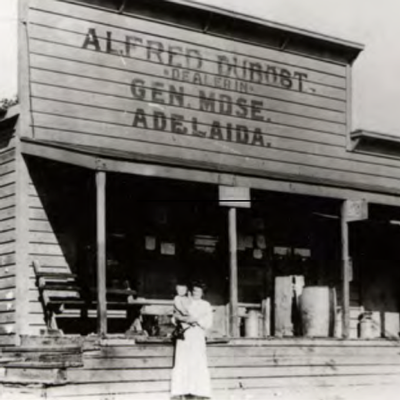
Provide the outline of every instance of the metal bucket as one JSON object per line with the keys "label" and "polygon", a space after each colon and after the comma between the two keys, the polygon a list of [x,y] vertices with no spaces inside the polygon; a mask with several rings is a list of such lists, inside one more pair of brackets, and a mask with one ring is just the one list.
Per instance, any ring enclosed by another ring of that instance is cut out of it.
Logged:
{"label": "metal bucket", "polygon": [[249,310],[245,320],[245,337],[254,338],[260,337],[259,336],[259,312],[255,310]]}

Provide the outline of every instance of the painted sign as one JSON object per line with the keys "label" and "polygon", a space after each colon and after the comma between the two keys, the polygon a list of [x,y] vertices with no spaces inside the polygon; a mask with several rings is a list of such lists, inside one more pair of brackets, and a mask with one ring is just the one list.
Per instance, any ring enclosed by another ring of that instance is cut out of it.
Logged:
{"label": "painted sign", "polygon": [[359,221],[363,220],[368,219],[368,203],[364,200],[360,199],[362,200],[346,200],[345,203],[345,218],[347,222]]}
{"label": "painted sign", "polygon": [[361,186],[371,185],[371,176],[379,174],[379,184],[395,188],[398,173],[389,166],[376,167],[346,152],[347,106],[347,65],[312,57],[305,49],[296,53],[261,46],[230,38],[216,36],[143,18],[113,13],[105,10],[60,0],[30,0],[28,24],[29,52],[29,79],[32,136],[38,139],[150,156],[167,158],[206,166],[209,170],[251,174],[267,174],[273,178],[282,178],[334,185],[344,181]]}
{"label": "painted sign", "polygon": [[302,92],[306,89],[305,82],[310,73],[291,66],[284,66],[244,56],[209,50],[195,45],[154,37],[148,34],[134,33],[124,31],[90,27],[81,42],[82,49],[138,60],[144,63],[142,73],[132,74],[132,78],[129,82],[132,97],[135,101],[132,111],[133,115],[131,124],[133,128],[149,131],[158,131],[253,146],[268,147],[270,144],[265,134],[266,124],[271,121],[267,106],[267,100],[263,98],[264,85]]}
{"label": "painted sign", "polygon": [[222,206],[232,207],[239,208],[250,208],[251,204],[250,189],[248,188],[239,187],[223,186],[219,186],[219,204]]}

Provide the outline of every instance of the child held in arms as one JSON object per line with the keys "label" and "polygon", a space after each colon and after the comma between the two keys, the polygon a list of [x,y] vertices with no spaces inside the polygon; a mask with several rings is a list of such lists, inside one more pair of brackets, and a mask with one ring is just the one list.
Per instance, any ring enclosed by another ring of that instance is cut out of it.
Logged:
{"label": "child held in arms", "polygon": [[180,321],[180,317],[189,317],[189,309],[192,301],[191,297],[187,284],[182,282],[178,282],[176,286],[176,295],[173,302],[174,306],[173,315],[172,320],[176,327],[174,334],[175,338],[184,340],[184,334],[185,330],[189,328],[190,324]]}

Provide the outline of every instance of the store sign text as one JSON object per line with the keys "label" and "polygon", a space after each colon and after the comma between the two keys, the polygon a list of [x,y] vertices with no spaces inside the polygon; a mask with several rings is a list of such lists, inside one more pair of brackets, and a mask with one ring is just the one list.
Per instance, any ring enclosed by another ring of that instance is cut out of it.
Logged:
{"label": "store sign text", "polygon": [[215,59],[209,60],[203,55],[201,50],[181,45],[173,45],[157,40],[150,39],[140,35],[125,35],[124,41],[114,41],[112,31],[106,31],[105,37],[99,36],[95,28],[89,28],[81,48],[97,50],[96,51],[142,59],[174,68],[172,74],[175,79],[200,84],[206,80],[212,81],[214,77],[205,75],[202,70],[206,61],[211,61],[214,66],[214,73],[220,78],[230,78],[258,84],[271,84],[302,92],[304,80],[307,79],[307,74],[289,67],[281,67],[258,60],[231,54],[215,54]]}
{"label": "store sign text", "polygon": [[202,48],[171,44],[167,41],[149,39],[146,35],[125,35],[124,39],[114,40],[111,30],[99,34],[95,28],[89,28],[82,44],[82,48],[124,57],[129,57],[148,62],[150,67],[155,64],[163,67],[153,79],[152,74],[136,72],[130,83],[131,93],[135,102],[142,102],[143,106],[135,107],[132,127],[140,129],[162,131],[254,146],[270,147],[263,130],[271,120],[267,111],[266,99],[254,91],[254,85],[262,85],[261,91],[269,90],[263,87],[274,86],[302,92],[307,74],[294,69],[286,68],[236,54],[213,51],[203,54]]}
{"label": "store sign text", "polygon": [[[269,143],[265,141],[265,137],[260,127],[251,128],[245,123],[247,118],[256,121],[263,121],[263,102],[259,100],[248,101],[245,97],[239,97],[235,100],[229,95],[217,95],[212,91],[199,90],[198,97],[191,97],[192,103],[185,103],[185,94],[183,88],[175,85],[167,85],[158,81],[145,82],[142,78],[132,79],[131,91],[134,98],[152,105],[160,104],[160,109],[149,112],[144,108],[136,108],[132,126],[136,128],[166,131],[177,134],[188,135],[217,140],[264,147],[269,147]],[[210,113],[211,115],[243,117],[243,122],[238,123],[222,122],[222,118],[201,119],[197,117],[186,117],[191,112],[183,113],[167,113],[164,109],[163,105],[170,105],[188,109],[194,108],[202,112]]]}

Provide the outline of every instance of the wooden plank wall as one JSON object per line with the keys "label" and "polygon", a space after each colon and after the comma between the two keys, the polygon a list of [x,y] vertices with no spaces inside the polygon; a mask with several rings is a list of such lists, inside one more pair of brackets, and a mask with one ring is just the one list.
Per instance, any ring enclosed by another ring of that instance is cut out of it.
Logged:
{"label": "wooden plank wall", "polygon": [[2,138],[0,141],[0,345],[14,344],[16,315],[15,311],[16,291],[16,172],[15,141],[14,137],[8,137],[3,141],[4,132],[2,132]]}
{"label": "wooden plank wall", "polygon": [[[371,389],[383,393],[400,385],[400,365],[399,344],[395,342],[365,342],[302,341],[276,341],[248,344],[243,339],[240,345],[208,345],[208,356],[215,399],[262,399],[277,396],[287,399],[308,399],[335,398],[348,399],[361,398],[355,394],[370,393]],[[67,385],[56,388],[49,388],[47,394],[50,398],[59,399],[111,398],[115,400],[120,399],[169,399],[169,390],[173,349],[170,345],[135,345],[121,340],[119,344],[110,344],[99,349],[84,353],[83,367],[68,369],[66,373]]]}
{"label": "wooden plank wall", "polygon": [[46,212],[43,203],[46,193],[42,193],[40,198],[34,184],[30,179],[28,191],[29,193],[29,257],[31,263],[30,268],[29,303],[30,301],[29,312],[29,324],[31,334],[38,334],[40,330],[46,328],[44,320],[43,308],[39,296],[39,292],[36,283],[36,279],[32,263],[33,260],[38,260],[43,270],[72,273],[63,252],[59,240]]}
{"label": "wooden plank wall", "polygon": [[346,66],[280,51],[237,42],[174,27],[56,0],[31,0],[29,16],[29,56],[32,98],[33,133],[36,138],[179,158],[209,165],[240,168],[244,172],[266,172],[290,179],[396,193],[400,193],[399,160],[349,153],[346,149],[347,132],[346,95],[347,85]]}

